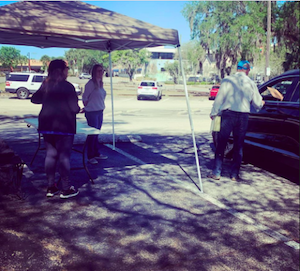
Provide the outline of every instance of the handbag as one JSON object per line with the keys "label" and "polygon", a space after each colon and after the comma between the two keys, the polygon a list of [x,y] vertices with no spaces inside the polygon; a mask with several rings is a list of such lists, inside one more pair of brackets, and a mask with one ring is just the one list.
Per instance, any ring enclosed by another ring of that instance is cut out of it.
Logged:
{"label": "handbag", "polygon": [[220,132],[221,124],[221,116],[217,116],[212,120],[211,125],[211,132]]}

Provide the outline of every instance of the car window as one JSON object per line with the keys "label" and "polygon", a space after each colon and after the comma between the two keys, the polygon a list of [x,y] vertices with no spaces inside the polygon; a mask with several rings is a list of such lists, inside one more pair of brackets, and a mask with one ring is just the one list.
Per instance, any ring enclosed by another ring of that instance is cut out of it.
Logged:
{"label": "car window", "polygon": [[287,78],[289,79],[284,78],[267,85],[261,90],[261,94],[263,98],[263,100],[267,100],[280,101],[281,99],[277,98],[274,98],[274,95],[271,94],[272,89],[274,89],[278,91],[282,96],[282,101],[283,100],[285,100],[285,98],[289,92],[289,90],[293,84],[294,78]]}
{"label": "car window", "polygon": [[27,81],[29,77],[29,75],[15,74],[10,74],[8,75],[6,80],[11,81],[26,82],[27,82]]}
{"label": "car window", "polygon": [[44,76],[36,75],[38,76],[33,76],[33,78],[32,82],[43,82],[44,78]]}
{"label": "car window", "polygon": [[155,86],[155,82],[141,82],[141,86]]}

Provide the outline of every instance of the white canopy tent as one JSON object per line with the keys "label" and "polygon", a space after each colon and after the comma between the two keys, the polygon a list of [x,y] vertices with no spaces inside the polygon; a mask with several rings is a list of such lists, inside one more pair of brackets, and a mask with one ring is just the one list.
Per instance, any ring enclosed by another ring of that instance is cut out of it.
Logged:
{"label": "white canopy tent", "polygon": [[[185,77],[181,58],[180,45],[177,30],[169,29],[165,29],[127,16],[78,1],[22,1],[0,7],[0,44],[4,44],[34,46],[42,48],[49,48],[53,47],[66,48],[74,48],[98,50],[109,52],[110,59],[110,71],[112,71],[111,66],[111,52],[117,50],[137,49],[141,48],[171,45],[178,48],[188,111],[192,134],[196,162],[200,188],[203,193],[201,176],[193,125]],[[112,79],[112,74],[110,74],[112,105],[112,116],[113,146],[115,146],[114,115],[114,109]]]}

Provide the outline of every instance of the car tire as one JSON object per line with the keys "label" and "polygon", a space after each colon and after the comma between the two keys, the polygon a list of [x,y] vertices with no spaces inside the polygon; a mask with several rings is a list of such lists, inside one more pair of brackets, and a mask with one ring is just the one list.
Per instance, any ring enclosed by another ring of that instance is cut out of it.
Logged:
{"label": "car tire", "polygon": [[21,88],[17,90],[17,97],[20,99],[27,99],[29,95],[29,91],[25,88]]}
{"label": "car tire", "polygon": [[137,95],[137,100],[141,100],[142,99],[138,96]]}

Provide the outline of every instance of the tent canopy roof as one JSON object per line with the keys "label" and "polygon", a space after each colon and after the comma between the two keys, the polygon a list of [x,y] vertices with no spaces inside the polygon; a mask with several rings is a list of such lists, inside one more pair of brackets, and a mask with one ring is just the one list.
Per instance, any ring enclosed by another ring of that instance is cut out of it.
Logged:
{"label": "tent canopy roof", "polygon": [[179,46],[178,30],[161,28],[151,24],[114,12],[82,2],[76,1],[22,1],[0,7],[0,44],[7,44],[33,46],[44,48],[56,47],[65,48],[74,48],[89,49],[107,51],[121,50],[168,45]]}

